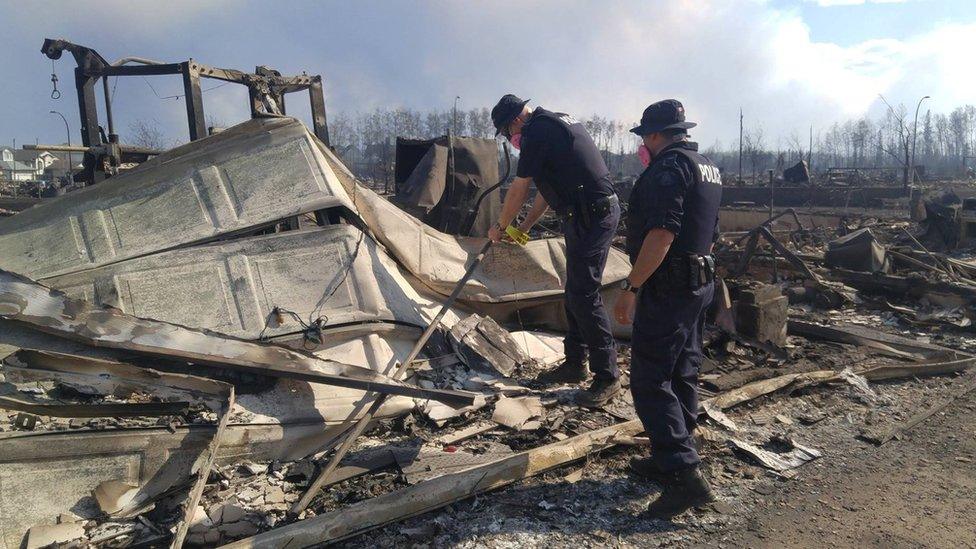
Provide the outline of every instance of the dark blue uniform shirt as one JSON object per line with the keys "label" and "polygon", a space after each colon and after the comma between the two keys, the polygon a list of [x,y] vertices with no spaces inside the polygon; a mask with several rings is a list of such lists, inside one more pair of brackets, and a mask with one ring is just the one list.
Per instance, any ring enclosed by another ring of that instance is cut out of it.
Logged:
{"label": "dark blue uniform shirt", "polygon": [[561,113],[555,113],[537,106],[522,128],[521,147],[517,171],[517,177],[532,178],[549,205],[561,215],[576,207],[581,202],[588,203],[598,198],[611,195],[614,191],[609,176],[609,171],[599,150],[583,125],[568,115]]}
{"label": "dark blue uniform shirt", "polygon": [[718,237],[718,215],[721,198],[721,179],[718,168],[704,156],[698,153],[698,143],[683,141],[668,146],[658,154],[636,182],[630,196],[627,220],[627,249],[631,262],[635,262],[645,237],[649,231],[655,228],[663,228],[676,235],[668,255],[683,253],[708,254],[712,244]]}

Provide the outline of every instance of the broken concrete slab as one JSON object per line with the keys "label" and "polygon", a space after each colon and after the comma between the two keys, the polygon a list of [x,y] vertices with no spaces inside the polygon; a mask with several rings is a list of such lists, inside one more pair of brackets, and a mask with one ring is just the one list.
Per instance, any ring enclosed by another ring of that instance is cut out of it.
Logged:
{"label": "broken concrete slab", "polygon": [[187,524],[189,532],[197,532],[202,533],[208,531],[214,526],[214,522],[207,513],[203,506],[197,505],[194,509],[193,513]]}
{"label": "broken concrete slab", "polygon": [[510,333],[512,337],[526,355],[530,357],[539,367],[547,367],[552,366],[560,362],[565,358],[563,338],[561,334],[533,331],[518,331]]}
{"label": "broken concrete slab", "polygon": [[208,515],[214,524],[228,524],[239,521],[244,519],[248,511],[241,506],[234,504],[223,504],[211,510]]}
{"label": "broken concrete slab", "polygon": [[517,430],[537,428],[541,419],[545,417],[546,412],[540,397],[527,397],[509,398],[502,396],[495,404],[495,408],[491,420],[496,423]]}
{"label": "broken concrete slab", "polygon": [[784,295],[779,287],[774,285],[758,284],[758,285],[739,289],[738,300],[734,303],[735,317],[735,326],[738,333],[744,336],[752,338],[760,342],[765,342],[780,346],[786,344],[788,311],[788,298]]}
{"label": "broken concrete slab", "polygon": [[24,549],[39,549],[51,546],[55,546],[60,547],[64,544],[80,540],[85,537],[85,530],[82,524],[76,523],[64,523],[53,525],[39,525],[31,527],[27,533]]}

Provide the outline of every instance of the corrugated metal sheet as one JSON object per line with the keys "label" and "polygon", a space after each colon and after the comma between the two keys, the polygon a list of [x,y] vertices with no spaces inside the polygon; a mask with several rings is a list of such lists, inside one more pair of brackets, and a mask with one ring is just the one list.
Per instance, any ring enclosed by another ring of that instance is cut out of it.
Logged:
{"label": "corrugated metal sheet", "polygon": [[312,230],[281,233],[182,249],[126,261],[82,272],[46,279],[45,283],[74,297],[117,308],[135,316],[202,328],[249,339],[297,332],[301,328],[296,321],[287,317],[283,325],[268,324],[272,310],[277,307],[293,311],[306,320],[322,317],[331,325],[361,321],[388,320],[424,325],[418,306],[417,297],[389,259],[383,258],[371,239],[350,225],[335,225]]}
{"label": "corrugated metal sheet", "polygon": [[221,133],[172,150],[135,169],[91,187],[43,203],[16,216],[0,219],[0,267],[37,279],[69,273],[148,254],[250,228],[301,213],[337,205],[351,205],[334,174],[303,124],[293,118],[255,119]]}

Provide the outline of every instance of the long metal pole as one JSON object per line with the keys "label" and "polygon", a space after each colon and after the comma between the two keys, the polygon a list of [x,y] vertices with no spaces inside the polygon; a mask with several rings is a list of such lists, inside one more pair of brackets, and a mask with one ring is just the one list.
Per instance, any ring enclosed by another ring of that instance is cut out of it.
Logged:
{"label": "long metal pole", "polygon": [[[61,117],[64,123],[66,129],[67,139],[67,144],[70,149],[71,143],[70,131],[68,123],[66,119],[63,114],[57,111],[52,111],[49,112],[52,114],[56,114]],[[68,175],[73,179],[73,166],[72,153],[69,149],[68,154]]]}
{"label": "long metal pole", "polygon": [[809,135],[809,143],[807,163],[809,172],[813,172],[812,163],[812,157],[813,135],[813,127],[811,124]]}
{"label": "long metal pole", "polygon": [[[775,186],[774,173],[773,169],[768,171],[769,181],[769,217],[768,222],[771,229],[772,222],[774,215],[774,198]],[[773,283],[777,282],[778,275],[777,264],[778,256],[774,247],[773,249],[773,264],[772,269],[773,279]]]}
{"label": "long metal pole", "polygon": [[458,130],[457,125],[457,106],[460,96],[456,96],[454,102],[452,117],[452,126],[453,132],[456,136]]}
{"label": "long metal pole", "polygon": [[919,110],[923,101],[930,98],[930,96],[924,96],[919,101],[915,112],[913,132],[911,160],[912,182],[914,185],[916,176],[915,163],[915,155],[917,136],[917,123]]}
{"label": "long metal pole", "polygon": [[739,147],[738,172],[738,178],[741,185],[742,179],[742,171],[743,149],[743,113],[740,107],[740,124]]}
{"label": "long metal pole", "polygon": [[[359,436],[385,401],[388,395],[382,393],[373,402],[367,411],[349,431],[342,443],[326,466],[298,501],[294,503],[290,510],[291,514],[297,514],[304,510],[322,487],[327,484],[333,473]],[[462,291],[467,281],[471,278],[492,245],[492,241],[488,240],[471,263],[453,291],[412,349],[408,355],[398,366],[391,378],[398,380],[416,358],[434,332],[440,325],[441,321]]]}
{"label": "long metal pole", "polygon": [[110,94],[109,92],[108,79],[107,75],[102,77],[103,89],[103,93],[105,102],[109,141],[116,144],[118,141],[118,137],[115,131]]}

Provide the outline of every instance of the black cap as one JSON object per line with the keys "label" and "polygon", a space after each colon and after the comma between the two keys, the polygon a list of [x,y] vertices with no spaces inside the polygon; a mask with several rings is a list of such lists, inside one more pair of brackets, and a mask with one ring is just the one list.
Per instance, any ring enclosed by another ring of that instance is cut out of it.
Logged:
{"label": "black cap", "polygon": [[640,125],[630,130],[631,132],[641,136],[671,129],[690,129],[698,124],[685,121],[685,113],[683,105],[679,101],[672,99],[667,99],[652,104],[644,110],[641,120]]}
{"label": "black cap", "polygon": [[496,136],[520,114],[529,100],[523,100],[516,96],[511,94],[506,94],[500,99],[491,112],[491,117],[496,130]]}

